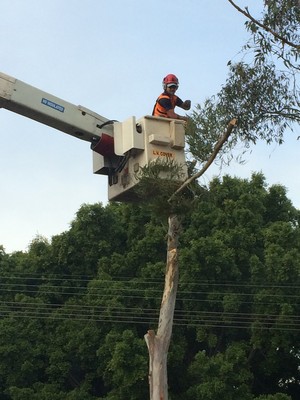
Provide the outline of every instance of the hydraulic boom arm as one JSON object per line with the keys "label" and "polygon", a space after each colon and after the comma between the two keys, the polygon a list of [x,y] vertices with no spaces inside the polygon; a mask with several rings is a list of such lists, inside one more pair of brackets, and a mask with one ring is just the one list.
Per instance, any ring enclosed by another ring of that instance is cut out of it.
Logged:
{"label": "hydraulic boom arm", "polygon": [[81,106],[76,106],[72,104],[14,78],[0,72],[0,108],[2,107],[9,110],[64,132],[80,139],[94,143],[98,141],[102,135],[101,129],[105,126],[105,130],[111,135],[113,135],[113,129],[108,119],[92,111]]}
{"label": "hydraulic boom arm", "polygon": [[144,167],[155,165],[162,168],[161,179],[173,179],[165,171],[165,166],[177,164],[183,172],[177,178],[178,182],[185,180],[187,175],[184,151],[185,139],[183,121],[157,117],[145,116],[137,120],[133,116],[122,122],[110,120],[82,106],[77,106],[36,88],[12,77],[0,72],[0,107],[11,111],[34,120],[85,141],[90,142],[93,155],[93,169],[94,173],[108,176],[108,200],[123,201],[135,201],[139,199],[137,189],[139,182],[138,172]]}

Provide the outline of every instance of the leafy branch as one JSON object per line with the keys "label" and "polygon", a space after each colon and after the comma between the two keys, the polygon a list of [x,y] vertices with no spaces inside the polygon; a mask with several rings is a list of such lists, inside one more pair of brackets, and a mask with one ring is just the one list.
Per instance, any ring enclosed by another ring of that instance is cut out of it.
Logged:
{"label": "leafy branch", "polygon": [[247,6],[246,8],[245,6],[245,10],[241,9],[237,4],[235,4],[233,0],[228,0],[229,3],[237,10],[256,25],[268,32],[274,37],[283,43],[288,45],[291,47],[297,49],[295,50],[300,50],[300,45],[298,45],[292,42],[285,37],[281,35],[280,35],[270,28],[253,17],[250,13]]}
{"label": "leafy branch", "polygon": [[191,183],[198,178],[203,175],[210,166],[215,159],[224,144],[228,139],[233,129],[237,124],[237,119],[233,118],[229,123],[225,132],[220,138],[216,144],[214,148],[212,153],[205,164],[202,169],[192,176],[185,181],[172,195],[169,199],[168,201],[171,202],[176,195],[178,194]]}

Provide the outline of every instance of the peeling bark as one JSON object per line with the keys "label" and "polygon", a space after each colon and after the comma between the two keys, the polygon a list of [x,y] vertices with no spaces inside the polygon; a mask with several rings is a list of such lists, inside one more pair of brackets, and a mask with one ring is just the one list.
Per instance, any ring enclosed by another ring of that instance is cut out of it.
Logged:
{"label": "peeling bark", "polygon": [[149,378],[150,400],[168,400],[167,360],[168,351],[172,332],[174,312],[177,292],[179,271],[178,266],[178,238],[180,231],[180,223],[177,215],[169,216],[169,223],[167,249],[167,260],[165,278],[165,284],[163,296],[161,304],[158,328],[156,333],[152,330],[148,331],[145,336],[145,340],[147,344],[149,355]]}

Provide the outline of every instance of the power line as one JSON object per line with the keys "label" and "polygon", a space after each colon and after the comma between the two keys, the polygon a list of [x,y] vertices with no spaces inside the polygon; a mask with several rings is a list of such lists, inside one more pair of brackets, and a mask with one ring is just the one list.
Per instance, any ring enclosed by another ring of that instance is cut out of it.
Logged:
{"label": "power line", "polygon": [[[109,309],[103,306],[68,305],[52,304],[48,303],[44,304],[37,303],[11,302],[0,301],[0,313],[2,317],[33,318],[73,320],[78,321],[108,322],[148,324],[155,324],[158,319],[159,310],[155,309],[143,309],[136,307],[113,308]],[[193,311],[175,310],[174,319],[174,325],[183,326],[193,326],[238,328],[253,329],[253,322],[260,325],[255,329],[279,329],[295,331],[300,331],[300,317],[297,315],[283,315],[271,314],[232,312],[200,311]]]}
{"label": "power line", "polygon": [[[111,307],[107,308],[107,306],[99,305],[70,304],[50,303],[27,302],[21,301],[0,301],[0,308],[5,306],[10,307],[16,307],[30,309],[49,309],[53,310],[62,309],[79,311],[86,312],[86,310],[99,311],[105,311],[112,312],[117,311],[119,312],[130,313],[134,312],[153,313],[158,316],[159,308],[148,308],[136,306],[137,307],[129,307],[125,306]],[[240,317],[253,319],[253,317],[264,317],[267,315],[263,313],[237,312],[218,311],[198,310],[188,310],[175,309],[175,313],[178,315],[188,315],[192,316],[196,314],[211,315],[213,316],[218,315],[241,318]],[[280,315],[281,318],[292,318],[300,321],[300,316],[295,314]],[[271,318],[280,316],[277,314],[272,314],[268,313],[267,316]]]}
{"label": "power line", "polygon": [[[289,331],[300,331],[300,317],[296,315],[285,315],[254,313],[199,310],[183,310],[185,303],[199,304],[204,303],[223,305],[224,299],[219,296],[234,296],[240,300],[240,305],[263,306],[270,305],[279,307],[284,299],[298,300],[300,296],[292,293],[290,289],[300,289],[299,285],[243,284],[227,281],[217,283],[204,280],[194,282],[182,282],[179,286],[177,301],[181,308],[174,311],[174,326],[187,326],[211,328],[280,330]],[[162,291],[157,289],[158,285],[163,286],[164,280],[142,279],[127,277],[115,277],[111,280],[92,277],[88,280],[81,277],[46,277],[35,274],[22,273],[4,278],[9,282],[0,283],[1,293],[22,293],[38,300],[44,295],[67,296],[74,298],[81,296],[85,296],[91,301],[101,300],[107,302],[111,299],[115,301],[122,299],[146,301],[150,300],[161,301]],[[0,317],[30,318],[45,319],[119,323],[156,325],[159,315],[159,310],[152,308],[130,307],[112,307],[108,304],[104,306],[94,305],[69,304],[7,301],[0,301]],[[267,293],[274,289],[289,290],[289,293]],[[24,282],[25,279],[37,281],[28,283]],[[263,301],[254,297],[261,294]],[[259,324],[259,328],[253,328],[254,323]],[[96,287],[87,284],[96,282]],[[300,304],[288,302],[292,306]],[[245,289],[250,292],[238,292]],[[194,290],[201,287],[205,290]],[[185,290],[179,290],[182,285]],[[193,290],[187,290],[190,286]],[[217,291],[220,287],[223,291]],[[141,288],[142,284],[147,287]]]}
{"label": "power line", "polygon": [[[161,301],[161,297],[146,296],[148,297],[129,295],[123,295],[120,293],[117,295],[108,294],[104,294],[96,295],[96,294],[88,296],[95,300],[108,299],[116,300],[116,297],[121,296],[122,299],[145,301],[150,300]],[[191,303],[195,303],[202,304],[200,303],[219,304],[223,304],[224,300],[222,299],[200,299],[184,298],[178,297],[176,301],[184,303],[186,302]],[[266,302],[244,301],[244,300],[239,304],[242,305],[267,306],[273,306],[278,305],[279,307],[282,303],[281,301],[275,302],[276,301],[270,302]],[[40,296],[45,295],[68,296],[76,297],[83,296],[79,293],[63,292],[56,292],[46,291],[39,293]],[[6,292],[13,292],[20,293],[20,290],[6,290]],[[26,291],[22,294],[36,294],[36,292],[30,291],[32,292]],[[295,306],[300,305],[297,303],[288,303],[289,306]]]}
{"label": "power line", "polygon": [[[78,297],[87,296],[91,299],[98,300],[110,298],[115,299],[120,296],[124,299],[138,300],[145,301],[150,300],[161,301],[161,295],[154,296],[150,291],[143,296],[136,296],[131,289],[131,295],[126,295],[120,290],[110,289],[111,293],[109,294],[100,292],[89,293],[88,291],[76,292],[72,291],[68,292],[59,290],[62,289],[58,286],[56,291],[47,290],[11,289],[3,289],[0,291],[7,293],[21,293],[29,296],[32,295],[39,297],[45,295],[67,296]],[[224,302],[224,299],[209,299],[205,298],[203,299],[187,297],[181,297],[179,293],[176,300],[177,302],[202,303],[216,304]],[[283,300],[284,299],[280,298],[280,301],[275,301],[269,302],[263,301],[256,301],[256,298],[251,301],[242,299],[240,305],[254,305],[258,306],[277,305],[281,305]],[[209,293],[214,296],[219,295],[237,295],[233,292],[222,293],[216,292]],[[300,303],[289,303],[290,306],[296,306]],[[276,297],[268,294],[264,294],[264,297]],[[253,296],[256,294],[247,294],[247,296]],[[202,294],[205,292],[198,292],[198,294]],[[286,297],[281,294],[280,297]],[[293,296],[297,298],[300,296]]]}
{"label": "power line", "polygon": [[[162,286],[164,283],[164,279],[158,279],[156,280],[152,278],[148,280],[145,278],[141,279],[141,281],[139,277],[129,277],[115,276],[110,279],[103,279],[93,276],[88,276],[77,278],[71,277],[67,275],[56,275],[60,277],[55,277],[41,276],[41,274],[33,273],[18,273],[18,275],[11,275],[2,277],[9,280],[13,280],[15,279],[19,280],[29,279],[33,279],[44,282],[53,281],[57,282],[66,280],[70,282],[87,282],[89,283],[93,281],[97,282],[106,283],[110,284],[115,283],[125,282],[127,284],[156,284],[160,283]],[[260,288],[289,288],[300,289],[300,285],[284,284],[279,285],[279,284],[266,283],[262,284],[246,283],[237,283],[234,281],[228,281],[212,282],[209,280],[197,280],[197,282],[193,281],[189,281],[179,282],[179,285],[196,286],[200,285],[205,286],[239,287]]]}
{"label": "power line", "polygon": [[[67,321],[65,320],[97,322],[114,323],[137,324],[150,325],[157,325],[154,320],[138,317],[134,320],[131,316],[125,315],[123,319],[119,316],[99,316],[97,317],[93,316],[81,315],[57,314],[53,315],[43,314],[35,315],[37,314],[27,313],[27,314],[15,312],[12,316],[12,313],[6,314],[10,317],[28,319],[34,319],[60,320]],[[187,326],[209,328],[245,329],[269,330],[292,331],[299,332],[300,325],[291,325],[294,327],[290,327],[290,325],[265,323],[257,327],[254,327],[250,324],[245,322],[243,324],[235,325],[229,322],[218,320],[207,321],[199,320],[200,321],[195,320],[192,322],[188,321],[184,321],[174,318],[174,326]]]}
{"label": "power line", "polygon": [[[130,288],[127,281],[126,286],[122,287],[118,286],[117,287],[109,286],[109,287],[105,285],[104,287],[99,286],[95,287],[91,286],[69,286],[65,285],[59,286],[46,284],[45,286],[35,283],[28,284],[26,283],[17,284],[13,283],[0,283],[0,288],[3,287],[14,288],[19,285],[21,289],[8,289],[13,291],[20,290],[24,289],[24,285],[27,288],[35,288],[42,289],[45,287],[52,289],[60,290],[62,289],[81,290],[88,291],[89,294],[94,294],[91,292],[97,292],[101,290],[105,289],[109,291],[118,291],[131,292],[133,291],[138,293],[141,292],[149,291],[152,293],[161,293],[161,290],[153,289],[153,286],[149,289],[145,288],[141,289],[135,288]],[[251,292],[247,293],[234,292],[196,291],[186,291],[185,290],[178,292],[182,295],[199,295],[197,294],[206,295],[225,295],[246,296],[250,296],[256,293]],[[266,296],[271,297],[281,297],[283,294],[281,293],[277,293],[273,294],[269,293],[265,293]],[[284,294],[286,298],[300,298],[300,295]],[[132,282],[133,285],[139,285],[139,282]],[[25,289],[26,291],[30,292],[34,292],[36,291]],[[68,291],[66,294],[70,294]],[[109,281],[108,283],[113,283]],[[4,291],[7,289],[3,289]]]}

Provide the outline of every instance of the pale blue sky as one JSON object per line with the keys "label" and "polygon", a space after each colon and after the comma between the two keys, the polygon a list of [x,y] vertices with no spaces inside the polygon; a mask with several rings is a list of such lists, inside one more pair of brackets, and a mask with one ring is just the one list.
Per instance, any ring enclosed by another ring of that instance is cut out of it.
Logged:
{"label": "pale blue sky", "polygon": [[[239,60],[238,52],[248,36],[244,28],[244,18],[235,11],[227,0],[103,0],[68,1],[54,0],[49,2],[38,0],[1,0],[0,45],[0,71],[77,105],[82,105],[108,118],[122,121],[133,115],[138,118],[151,113],[154,101],[161,91],[161,79],[168,73],[175,73],[180,79],[179,97],[191,99],[193,105],[218,92],[227,75],[227,62],[231,59]],[[92,174],[92,155],[88,144],[48,127],[0,108],[0,176],[1,182],[0,215],[0,242],[7,252],[26,249],[31,240],[38,234],[49,238],[66,230],[82,203],[107,202],[107,179]],[[298,186],[297,167],[299,144],[294,138],[281,147],[255,147],[245,166],[232,166],[229,173],[248,178],[253,170],[265,172],[268,184],[281,183],[289,189],[288,194],[295,206],[300,207],[300,190]],[[263,0],[236,0],[241,7],[247,6],[258,17]],[[213,173],[219,173],[215,168],[202,179],[207,184]]]}

